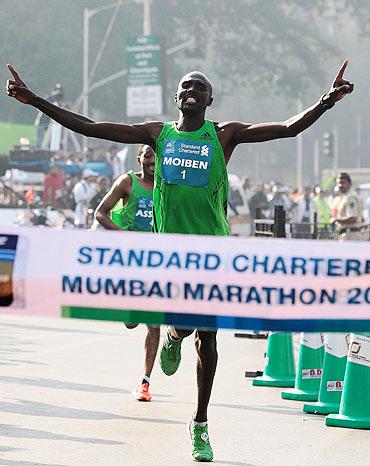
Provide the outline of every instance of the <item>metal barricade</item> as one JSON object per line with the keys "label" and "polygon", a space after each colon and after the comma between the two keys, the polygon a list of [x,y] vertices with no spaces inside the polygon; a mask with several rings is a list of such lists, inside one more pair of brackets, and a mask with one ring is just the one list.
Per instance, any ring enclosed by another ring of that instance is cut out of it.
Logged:
{"label": "metal barricade", "polygon": [[370,241],[370,224],[365,224],[358,228],[353,229],[344,227],[339,228],[333,224],[303,223],[288,223],[286,226],[288,238],[301,239],[335,240],[347,240],[352,238],[346,237],[346,233],[356,232],[360,235],[355,240]]}
{"label": "metal barricade", "polygon": [[278,238],[286,238],[286,231],[285,227],[286,221],[286,214],[284,208],[281,206],[275,206],[274,215],[274,219],[260,219],[256,218],[254,221],[254,235],[257,237],[262,237],[269,238],[273,237]]}
{"label": "metal barricade", "polygon": [[313,223],[286,223],[286,214],[282,206],[276,206],[274,213],[274,219],[255,219],[254,224],[254,233],[256,237],[275,238],[313,239],[326,240],[334,240],[349,239],[344,237],[346,232],[355,231],[360,234],[361,240],[366,241],[370,241],[370,224],[365,224],[358,228],[353,229],[344,227],[339,228],[333,224],[325,224],[317,222],[317,214],[315,214]]}
{"label": "metal barricade", "polygon": [[317,223],[317,212],[314,215],[314,223],[291,223],[287,224],[288,236],[289,238],[302,239],[330,239],[335,240],[339,239],[339,233],[337,229],[331,224],[327,224]]}

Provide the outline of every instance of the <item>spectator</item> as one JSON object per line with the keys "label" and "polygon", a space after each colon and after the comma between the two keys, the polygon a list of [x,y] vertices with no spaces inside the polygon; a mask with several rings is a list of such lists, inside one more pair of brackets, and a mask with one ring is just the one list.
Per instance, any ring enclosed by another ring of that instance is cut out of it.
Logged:
{"label": "spectator", "polygon": [[292,212],[292,223],[297,223],[314,224],[314,216],[317,211],[316,205],[314,201],[311,197],[311,191],[310,187],[305,187],[301,196],[297,199],[296,204]]}
{"label": "spectator", "polygon": [[249,177],[246,177],[242,178],[242,187],[244,191],[246,200],[249,204],[250,198],[254,195],[254,191],[250,181]]}
{"label": "spectator", "polygon": [[367,233],[362,231],[362,208],[361,201],[357,193],[352,188],[352,181],[350,175],[343,172],[338,174],[336,179],[337,187],[340,193],[340,198],[336,210],[336,216],[333,223],[338,231],[340,239],[345,240],[367,240],[368,238]]}
{"label": "spectator", "polygon": [[86,226],[88,206],[92,198],[96,193],[96,180],[98,173],[93,171],[90,169],[84,169],[82,173],[82,179],[78,182],[76,184],[73,189],[73,194],[75,203],[74,218],[74,224],[79,228],[83,228]]}
{"label": "spectator", "polygon": [[320,188],[320,186],[315,186],[315,192],[314,203],[315,201],[318,216],[317,221],[320,228],[324,227],[330,223],[330,210],[327,193],[326,191]]}
{"label": "spectator", "polygon": [[89,205],[89,209],[92,209],[94,213],[96,209],[109,189],[109,181],[108,177],[102,176],[98,178],[97,183],[97,187],[98,191],[97,192],[92,198]]}
{"label": "spectator", "polygon": [[105,144],[99,144],[95,152],[93,161],[94,160],[96,162],[106,162],[106,148]]}
{"label": "spectator", "polygon": [[10,205],[11,203],[11,199],[10,190],[5,186],[0,186],[0,204],[1,206]]}
{"label": "spectator", "polygon": [[241,180],[235,175],[229,174],[229,185],[228,208],[228,218],[232,235],[250,236],[249,219],[249,208],[248,204]]}
{"label": "spectator", "polygon": [[85,163],[87,163],[95,161],[94,154],[94,149],[90,147],[86,148],[84,148],[82,155],[82,161]]}
{"label": "spectator", "polygon": [[272,197],[270,203],[270,218],[274,219],[275,206],[282,206],[287,213],[290,211],[292,204],[290,199],[288,195],[289,190],[287,187],[277,183],[273,185],[272,190]]}
{"label": "spectator", "polygon": [[75,204],[73,192],[73,187],[77,184],[78,180],[75,180],[75,177],[66,176],[65,184],[62,189],[58,192],[56,199],[55,205],[56,209],[61,210],[69,210],[73,211],[75,207]]}
{"label": "spectator", "polygon": [[63,170],[59,169],[55,163],[52,163],[49,168],[49,172],[45,175],[44,184],[43,196],[42,198],[44,206],[55,206],[56,200],[57,195],[60,195],[60,192],[63,188],[65,184],[65,179],[64,175]]}
{"label": "spectator", "polygon": [[129,153],[129,146],[125,145],[122,149],[117,152],[117,155],[119,159],[120,163],[120,174],[126,173],[128,170],[127,162]]}
{"label": "spectator", "polygon": [[66,164],[71,165],[78,164],[80,161],[77,155],[78,154],[72,153],[69,154],[66,159]]}
{"label": "spectator", "polygon": [[267,210],[269,208],[269,204],[265,192],[265,187],[263,182],[261,182],[256,185],[256,191],[254,195],[250,198],[249,203],[250,214],[251,230],[251,234],[254,235],[254,220],[257,218],[261,218],[263,210]]}
{"label": "spectator", "polygon": [[311,196],[311,191],[310,187],[305,187],[301,196],[297,200],[291,212],[292,216],[292,230],[294,237],[310,238],[313,233],[315,221],[315,215],[317,212],[316,204],[315,203]]}
{"label": "spectator", "polygon": [[116,144],[112,144],[109,151],[106,155],[107,162],[112,166],[113,174],[113,181],[115,181],[122,173],[126,173],[122,169],[121,165],[121,161],[118,155],[118,151],[119,151],[118,147]]}

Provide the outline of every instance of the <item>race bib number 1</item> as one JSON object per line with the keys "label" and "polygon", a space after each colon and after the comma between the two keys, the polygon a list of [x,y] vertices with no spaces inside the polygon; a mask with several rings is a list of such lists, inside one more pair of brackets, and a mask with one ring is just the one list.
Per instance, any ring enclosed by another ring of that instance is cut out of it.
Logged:
{"label": "race bib number 1", "polygon": [[162,175],[164,182],[168,184],[185,185],[195,187],[203,187],[208,185],[212,158],[213,146],[212,144],[201,143],[192,141],[165,139],[162,154]]}

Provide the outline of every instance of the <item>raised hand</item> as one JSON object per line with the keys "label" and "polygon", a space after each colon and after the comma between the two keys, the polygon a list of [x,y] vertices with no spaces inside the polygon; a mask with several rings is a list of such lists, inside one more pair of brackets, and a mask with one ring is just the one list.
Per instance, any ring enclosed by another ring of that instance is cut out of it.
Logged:
{"label": "raised hand", "polygon": [[7,64],[7,67],[13,76],[13,79],[7,80],[6,91],[9,97],[13,97],[22,103],[26,104],[30,104],[34,94],[26,85],[21,79],[18,74],[10,64]]}
{"label": "raised hand", "polygon": [[327,95],[334,103],[340,100],[344,97],[352,92],[354,88],[354,84],[342,78],[349,61],[347,58],[343,63],[337,75],[334,80],[330,89]]}

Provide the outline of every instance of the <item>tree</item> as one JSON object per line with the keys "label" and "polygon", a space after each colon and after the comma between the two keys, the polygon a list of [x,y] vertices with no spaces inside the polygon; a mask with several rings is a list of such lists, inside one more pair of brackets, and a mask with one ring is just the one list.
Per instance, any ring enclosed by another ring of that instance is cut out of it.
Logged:
{"label": "tree", "polygon": [[[204,46],[204,51],[189,58],[183,51],[169,59],[168,73],[169,89],[174,90],[181,73],[198,68],[215,77],[218,95],[248,86],[257,94],[262,92],[281,93],[295,98],[298,93],[323,90],[331,77],[324,75],[328,57],[337,56],[339,61],[343,58],[341,38],[326,33],[329,25],[353,21],[361,34],[369,34],[370,16],[367,0],[187,0],[152,0],[152,33],[166,35],[168,47],[177,45],[196,34],[198,38],[197,48]],[[107,0],[49,0],[30,0],[26,2],[13,2],[12,7],[3,9],[0,18],[0,51],[2,65],[11,61],[32,88],[43,95],[49,94],[56,82],[61,82],[65,90],[66,100],[74,101],[82,91],[82,24],[84,7],[92,8],[111,3]],[[123,5],[95,77],[99,79],[123,69],[126,64],[125,46],[128,36],[142,34],[142,4],[131,2]],[[124,117],[125,80],[119,79],[91,94],[91,106],[103,110],[109,119],[120,120]],[[0,120],[31,123],[36,115],[33,109],[14,105],[2,92],[0,98]],[[91,52],[95,54],[112,12],[107,11],[94,17],[91,23]],[[8,77],[3,65],[0,74],[3,84]]]}

